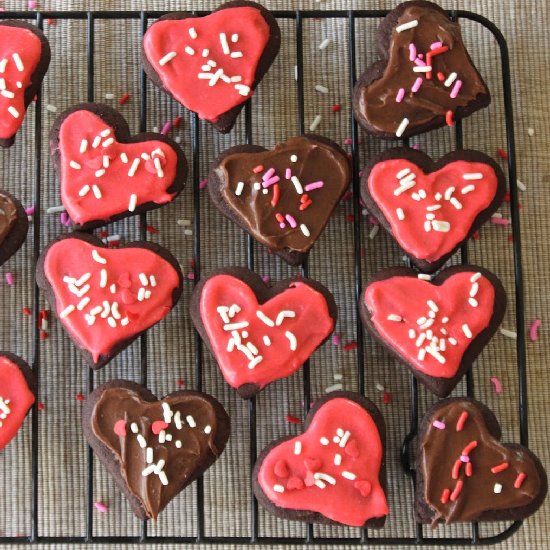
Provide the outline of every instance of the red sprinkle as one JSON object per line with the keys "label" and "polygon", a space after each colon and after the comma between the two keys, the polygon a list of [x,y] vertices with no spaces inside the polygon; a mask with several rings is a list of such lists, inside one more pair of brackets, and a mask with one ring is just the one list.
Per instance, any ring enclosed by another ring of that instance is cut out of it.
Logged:
{"label": "red sprinkle", "polygon": [[101,238],[105,238],[109,236],[109,232],[105,230],[103,230],[99,232],[99,237]]}
{"label": "red sprinkle", "polygon": [[504,462],[490,469],[493,474],[495,474],[499,473],[505,470],[509,467],[509,463],[508,462]]}
{"label": "red sprinkle", "polygon": [[356,217],[352,214],[347,214],[346,217],[346,221],[352,223],[354,222],[355,218]]}
{"label": "red sprinkle", "polygon": [[121,106],[128,102],[129,98],[130,100],[130,96],[128,93],[124,93],[119,99],[119,105],[121,105]]}
{"label": "red sprinkle", "polygon": [[507,238],[508,242],[513,242],[514,238],[513,234],[509,234]]}
{"label": "red sprinkle", "polygon": [[81,393],[77,393],[75,397],[76,400],[79,401],[84,401],[85,398],[83,394]]}
{"label": "red sprinkle", "polygon": [[339,104],[333,104],[331,108],[332,112],[336,113],[337,112],[341,111],[341,105]]}
{"label": "red sprinkle", "polygon": [[469,455],[469,454],[472,450],[478,446],[478,442],[475,440],[473,440],[464,447],[461,454],[464,455]]}
{"label": "red sprinkle", "polygon": [[439,81],[444,81],[445,79],[445,75],[441,72],[440,71],[437,73],[437,77]]}
{"label": "red sprinkle", "polygon": [[383,395],[383,403],[387,405],[387,404],[391,404],[392,400],[392,397],[390,393],[388,392],[384,392]]}
{"label": "red sprinkle", "polygon": [[[463,411],[460,416],[457,422],[456,426],[456,430],[457,432],[462,431],[463,428],[465,423],[468,418],[469,414],[467,411]],[[464,453],[462,454],[466,454],[468,453]]]}
{"label": "red sprinkle", "polygon": [[510,202],[511,198],[511,194],[510,192],[506,192],[503,200],[505,202]]}
{"label": "red sprinkle", "polygon": [[256,174],[263,171],[264,169],[265,168],[261,165],[257,165],[254,169],[253,167],[253,172]]}
{"label": "red sprinkle", "polygon": [[159,435],[161,431],[166,429],[168,427],[168,423],[162,420],[157,420],[152,423],[151,427],[151,431],[152,431],[154,435]]}
{"label": "red sprinkle", "polygon": [[181,124],[183,117],[181,116],[179,116],[175,118],[172,123],[173,128],[178,128]]}
{"label": "red sprinkle", "polygon": [[453,111],[452,110],[448,110],[445,117],[446,123],[449,126],[454,126],[453,113]]}
{"label": "red sprinkle", "polygon": [[508,160],[508,153],[502,149],[500,148],[497,149],[497,154],[500,158],[504,160]]}
{"label": "red sprinkle", "polygon": [[56,20],[51,18],[47,18],[49,19],[46,19],[47,24],[50,25],[56,25]]}
{"label": "red sprinkle", "polygon": [[309,207],[312,203],[312,202],[313,201],[309,200],[304,202],[299,206],[299,210],[302,211]]}
{"label": "red sprinkle", "polygon": [[158,232],[158,230],[152,226],[151,225],[147,225],[146,227],[146,231],[152,234],[157,234]]}
{"label": "red sprinkle", "polygon": [[199,182],[199,189],[203,189],[207,186],[208,182],[208,180],[206,179],[204,179]]}
{"label": "red sprinkle", "polygon": [[185,385],[185,381],[183,379],[180,379],[176,380],[176,385],[179,387],[184,387]]}
{"label": "red sprinkle", "polygon": [[189,272],[186,277],[187,277],[188,280],[195,280],[195,276],[194,272]]}
{"label": "red sprinkle", "polygon": [[514,483],[514,488],[519,489],[522,485],[527,476],[526,474],[522,472],[523,473],[519,473]]}
{"label": "red sprinkle", "polygon": [[47,332],[42,330],[41,332],[40,330],[40,339],[42,340],[46,340],[48,337],[49,336]]}
{"label": "red sprinkle", "polygon": [[472,476],[472,464],[471,462],[467,462],[465,468],[467,478]]}
{"label": "red sprinkle", "polygon": [[347,191],[343,196],[341,200],[343,201],[347,201],[351,200],[353,195],[352,192],[353,191]]}
{"label": "red sprinkle", "polygon": [[347,352],[347,351],[351,351],[357,349],[358,345],[356,341],[353,341],[348,343],[343,346],[343,350]]}
{"label": "red sprinkle", "polygon": [[38,411],[42,411],[45,410],[45,404],[43,402],[39,402],[37,405],[37,409]]}
{"label": "red sprinkle", "polygon": [[480,235],[478,231],[477,231],[473,233],[473,240],[478,240],[480,239]]}
{"label": "red sprinkle", "polygon": [[301,424],[301,420],[297,417],[289,414],[287,414],[285,418],[288,423],[295,424]]}
{"label": "red sprinkle", "polygon": [[274,208],[278,202],[280,195],[280,189],[278,184],[274,184],[273,189],[273,196],[271,202],[271,204]]}
{"label": "red sprinkle", "polygon": [[453,502],[456,501],[461,491],[463,486],[463,482],[462,480],[458,480],[453,491],[450,496],[450,500]]}
{"label": "red sprinkle", "polygon": [[446,488],[442,493],[440,500],[441,500],[441,503],[445,504],[448,502],[450,495],[451,494],[450,489]]}
{"label": "red sprinkle", "polygon": [[495,376],[494,376],[490,378],[490,380],[493,385],[495,389],[495,392],[498,394],[502,393],[502,384],[500,380]]}
{"label": "red sprinkle", "polygon": [[23,315],[28,316],[32,315],[31,314],[31,309],[28,307],[24,307],[22,310]]}
{"label": "red sprinkle", "polygon": [[452,469],[452,479],[454,480],[458,479],[462,462],[461,460],[456,460]]}
{"label": "red sprinkle", "polygon": [[284,218],[281,213],[276,213],[275,216],[278,222],[283,223],[284,223]]}

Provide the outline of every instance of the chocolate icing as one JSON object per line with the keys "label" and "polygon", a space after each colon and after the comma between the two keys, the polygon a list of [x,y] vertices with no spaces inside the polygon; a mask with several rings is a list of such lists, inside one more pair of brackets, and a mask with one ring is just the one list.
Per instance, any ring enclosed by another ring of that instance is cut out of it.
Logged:
{"label": "chocolate icing", "polygon": [[[470,59],[461,37],[460,26],[452,21],[439,9],[412,5],[404,9],[391,33],[387,63],[382,77],[361,89],[357,106],[359,113],[374,130],[394,135],[404,117],[410,120],[404,135],[411,135],[417,127],[434,122],[438,124],[448,111],[455,112],[458,107],[464,108],[480,96],[488,96],[488,89]],[[440,41],[450,49],[432,58],[433,69],[430,80],[425,73],[413,72],[416,63],[410,60],[409,44],[414,44],[417,54],[424,54],[424,62],[432,44]],[[447,86],[437,76],[438,71],[442,73],[446,79],[454,72],[458,73],[457,80],[462,80],[462,85],[455,100],[450,97],[454,84]],[[417,19],[418,26],[397,33],[395,27]],[[419,89],[415,94],[410,90],[419,76],[423,81]],[[400,88],[404,88],[405,94],[403,101],[397,102],[396,97]]]}
{"label": "chocolate icing", "polygon": [[[237,212],[246,228],[257,241],[274,250],[288,249],[304,253],[310,249],[322,231],[332,210],[349,184],[350,173],[348,160],[341,152],[325,143],[303,136],[290,138],[273,149],[255,153],[244,152],[231,154],[225,157],[216,169],[219,179],[224,182],[220,190],[228,205]],[[262,177],[269,168],[275,168],[274,174],[280,178],[278,182],[280,197],[276,205],[272,205],[276,185],[267,186],[267,194],[262,193],[264,189],[254,189],[254,183],[262,183]],[[285,218],[285,227],[281,228],[275,214],[290,215],[296,222],[294,229]],[[299,193],[291,180],[286,178],[286,169],[291,169],[292,175],[297,177],[303,189],[303,194]],[[323,181],[323,186],[309,191],[305,189],[308,184]],[[305,194],[312,202],[305,209],[299,210]],[[239,197],[235,193],[240,182],[245,184]],[[264,168],[257,173],[252,170],[259,166]],[[290,161],[293,154],[298,158],[295,162]],[[306,235],[301,225],[306,227]]]}
{"label": "chocolate icing", "polygon": [[[94,435],[112,451],[119,465],[121,473],[130,490],[140,501],[148,517],[156,518],[174,496],[185,486],[194,479],[194,475],[203,463],[211,462],[211,456],[218,457],[223,449],[218,449],[215,444],[218,421],[215,410],[211,402],[199,394],[173,394],[160,401],[149,402],[142,400],[136,392],[125,388],[108,388],[103,393],[95,405],[91,417],[91,424]],[[152,473],[146,476],[142,475],[143,470],[149,466],[146,460],[146,449],[141,447],[137,437],[139,433],[144,437],[148,447],[153,448],[153,463],[158,464],[159,460],[166,460],[162,471],[166,473],[168,484],[163,486],[159,475]],[[152,432],[153,422],[165,420],[163,406],[166,402],[174,413],[171,421],[164,431],[172,437],[171,441],[159,443],[159,436]],[[122,436],[115,434],[115,425],[120,419],[124,421],[126,435]],[[176,415],[179,411],[181,419],[181,429],[177,428]],[[138,425],[138,432],[134,434],[131,428],[132,422]],[[197,426],[192,427],[187,419],[190,414]],[[176,441],[181,441],[181,448],[176,447]]]}
{"label": "chocolate icing", "polygon": [[[508,447],[499,443],[489,431],[486,420],[479,407],[471,401],[454,400],[445,406],[439,407],[432,417],[421,443],[420,467],[424,481],[424,499],[435,511],[434,524],[443,518],[447,523],[471,521],[479,519],[483,512],[513,508],[530,504],[539,494],[541,483],[538,469],[532,458],[518,446]],[[471,476],[467,476],[466,468],[467,464],[461,460],[462,451],[473,441],[477,441],[477,446],[467,453],[472,467]],[[446,503],[441,503],[443,492],[447,489],[452,493],[460,480],[464,484],[455,501],[451,496]],[[464,410],[468,416],[461,431],[457,431],[457,424]],[[525,473],[526,477],[519,488],[515,488],[514,484],[520,473]],[[461,462],[457,480],[452,478],[452,471],[457,461]],[[501,472],[493,473],[491,468],[508,462],[508,467]],[[443,430],[432,425],[435,419],[446,424]],[[501,493],[495,492],[495,484],[501,485]]]}
{"label": "chocolate icing", "polygon": [[1,193],[0,194],[0,244],[4,241],[14,226],[17,220],[17,208],[13,201],[7,196]]}

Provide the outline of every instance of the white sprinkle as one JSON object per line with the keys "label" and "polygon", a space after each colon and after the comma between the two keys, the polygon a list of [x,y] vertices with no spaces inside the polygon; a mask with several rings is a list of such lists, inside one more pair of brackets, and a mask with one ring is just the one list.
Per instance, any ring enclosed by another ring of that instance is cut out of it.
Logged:
{"label": "white sprinkle", "polygon": [[198,35],[197,34],[196,29],[193,27],[191,27],[188,32],[189,32],[189,34],[192,39],[196,39]]}
{"label": "white sprinkle", "polygon": [[517,339],[517,332],[502,328],[501,327],[500,331],[503,336],[513,339]]}
{"label": "white sprinkle", "polygon": [[275,322],[277,326],[280,326],[285,318],[295,318],[297,314],[293,311],[289,310],[284,310],[280,312],[279,313]]}
{"label": "white sprinkle", "polygon": [[106,170],[102,168],[103,169],[100,169],[95,172],[95,176],[98,178],[99,178],[106,174]]}
{"label": "white sprinkle", "polygon": [[224,328],[225,331],[234,331],[238,330],[242,328],[245,328],[249,326],[249,322],[244,321],[244,322],[228,324],[225,324],[223,328]]}
{"label": "white sprinkle", "polygon": [[426,338],[426,334],[425,333],[421,333],[418,337],[415,343],[416,347],[420,347],[423,343]]}
{"label": "white sprinkle", "polygon": [[230,82],[234,83],[236,82],[240,82],[242,81],[242,77],[238,75],[237,75],[230,78]]}
{"label": "white sprinkle", "polygon": [[210,434],[212,430],[211,426],[210,425],[206,425],[208,426],[205,426],[204,430],[203,430],[205,434]]}
{"label": "white sprinkle", "polygon": [[100,199],[102,198],[102,194],[100,189],[97,185],[93,185],[92,188],[94,195],[96,199]]}
{"label": "white sprinkle", "polygon": [[177,410],[173,417],[175,426],[178,430],[182,429],[183,423],[182,425],[181,416],[181,412]]}
{"label": "white sprinkle", "polygon": [[450,200],[452,195],[455,190],[455,188],[456,187],[452,186],[448,188],[447,188],[444,194],[445,201],[446,200]]}
{"label": "white sprinkle", "polygon": [[62,319],[66,318],[69,315],[75,310],[75,306],[73,305],[68,305],[64,310],[60,312],[59,317]]}
{"label": "white sprinkle", "polygon": [[527,130],[527,132],[530,137],[534,136],[535,132],[534,128],[529,127]]}
{"label": "white sprinkle", "polygon": [[336,380],[341,380],[343,379],[343,375],[340,373],[334,373],[333,377],[335,381]]}
{"label": "white sprinkle", "polygon": [[77,306],[77,308],[80,312],[81,311],[87,306],[90,301],[90,297],[86,297],[82,299]]}
{"label": "white sprinkle", "polygon": [[6,85],[5,80],[4,78],[0,78],[0,90],[6,90]]}
{"label": "white sprinkle", "polygon": [[334,391],[342,390],[343,389],[343,385],[341,383],[337,383],[325,388],[325,393],[330,393]]}
{"label": "white sprinkle", "polygon": [[419,361],[423,361],[425,359],[426,353],[426,348],[421,348],[418,353],[417,357]]}
{"label": "white sprinkle", "polygon": [[295,335],[291,332],[286,330],[285,335],[286,337],[289,341],[290,350],[294,352],[297,348],[297,341]]}
{"label": "white sprinkle", "polygon": [[140,273],[139,275],[139,279],[142,285],[144,286],[148,286],[149,282],[148,278],[147,277],[144,273]]}
{"label": "white sprinkle", "polygon": [[90,190],[90,186],[87,184],[83,186],[79,192],[79,196],[82,197],[86,196],[87,194]]}
{"label": "white sprinkle", "polygon": [[346,445],[351,434],[349,431],[346,431],[342,437],[339,443],[340,448],[344,448]]}
{"label": "white sprinkle", "polygon": [[463,195],[471,192],[475,190],[477,188],[472,184],[471,184],[462,188],[461,192]]}
{"label": "white sprinkle", "polygon": [[284,489],[285,490],[283,486],[279,484],[277,484],[273,486],[273,490],[276,492],[280,493],[284,493]]}
{"label": "white sprinkle", "polygon": [[220,33],[219,37],[223,52],[226,56],[230,54],[230,49],[227,40],[226,34],[224,33]]}
{"label": "white sprinkle", "polygon": [[101,264],[106,264],[107,262],[107,260],[101,256],[100,255],[96,249],[93,249],[91,254],[94,261]]}
{"label": "white sprinkle", "polygon": [[322,119],[322,116],[320,115],[316,115],[316,116],[310,125],[309,130],[312,132],[316,130],[320,123]]}
{"label": "white sprinkle", "polygon": [[524,183],[522,183],[519,179],[517,180],[516,181],[517,187],[522,191],[526,191],[527,189]]}
{"label": "white sprinkle", "polygon": [[445,221],[444,221],[435,220],[431,222],[432,227],[435,231],[444,232],[449,232],[451,227],[449,222]]}
{"label": "white sprinkle", "polygon": [[396,211],[397,216],[400,221],[404,220],[405,219],[405,215],[403,209],[401,208],[397,208]]}
{"label": "white sprinkle", "polygon": [[356,479],[356,475],[351,472],[345,471],[343,471],[341,475],[345,478],[350,480],[354,480]]}
{"label": "white sprinkle", "polygon": [[[314,479],[319,480],[325,481],[332,485],[336,485],[336,479],[329,475],[325,473],[321,472],[317,472],[315,473],[314,474]],[[328,439],[327,442],[328,444]]]}
{"label": "white sprinkle", "polygon": [[253,185],[254,190],[258,191],[259,190],[261,189],[261,184],[259,182],[255,182]]}
{"label": "white sprinkle", "polygon": [[463,174],[463,179],[466,180],[478,180],[483,179],[483,174],[478,172],[476,173],[467,173]]}
{"label": "white sprinkle", "polygon": [[240,181],[241,182],[238,182],[235,192],[235,195],[239,196],[241,195],[244,188],[244,182]]}
{"label": "white sprinkle", "polygon": [[253,359],[249,362],[248,367],[250,369],[254,369],[263,359],[263,357],[259,355]]}
{"label": "white sprinkle", "polygon": [[118,309],[119,306],[117,301],[116,303],[116,301],[112,303],[111,308],[111,312],[113,317],[117,320],[121,319],[121,315]]}
{"label": "white sprinkle", "polygon": [[234,51],[236,52],[232,52],[230,55],[231,58],[241,58],[243,57],[243,53],[240,51]]}
{"label": "white sprinkle", "polygon": [[320,440],[321,445],[325,446],[329,445],[329,440],[325,437],[321,437]]}
{"label": "white sprinkle", "polygon": [[317,84],[316,86],[315,84],[315,90],[321,93],[326,94],[329,92],[329,89],[326,87],[322,85]]}
{"label": "white sprinkle", "polygon": [[251,342],[247,342],[249,343],[246,343],[246,346],[254,356],[258,354],[258,349]]}
{"label": "white sprinkle", "polygon": [[133,177],[135,174],[137,170],[140,163],[140,158],[136,158],[132,163],[132,164],[128,173],[129,178],[130,177]]}
{"label": "white sprinkle", "polygon": [[14,93],[7,90],[3,90],[0,92],[0,96],[1,95],[7,98],[11,99],[15,98],[15,94]]}
{"label": "white sprinkle", "polygon": [[409,168],[405,168],[401,170],[396,174],[396,176],[399,180],[400,179],[406,176],[411,173],[411,169]]}
{"label": "white sprinkle", "polygon": [[300,228],[303,234],[307,237],[309,237],[310,236],[310,232],[308,228],[305,224],[302,224],[301,223]]}
{"label": "white sprinkle", "polygon": [[271,341],[269,337],[270,336],[264,335],[263,337],[263,341],[266,346],[270,346],[271,345]]}
{"label": "white sprinkle", "polygon": [[458,210],[462,209],[462,205],[455,197],[451,197],[450,201],[453,206]]}
{"label": "white sprinkle", "polygon": [[397,130],[396,131],[396,137],[401,137],[405,131],[409,123],[409,119],[405,117],[401,122]]}
{"label": "white sprinkle", "polygon": [[112,317],[108,317],[107,321],[109,325],[113,328],[116,328],[116,320]]}
{"label": "white sprinkle", "polygon": [[427,304],[432,311],[437,312],[440,310],[433,300],[429,300],[428,299]]}
{"label": "white sprinkle", "polygon": [[128,209],[128,211],[132,212],[135,210],[137,203],[137,195],[135,194],[131,194]]}
{"label": "white sprinkle", "polygon": [[413,72],[420,73],[425,73],[433,71],[431,66],[414,66],[413,68]]}
{"label": "white sprinkle", "polygon": [[292,182],[295,187],[297,193],[299,194],[303,194],[303,189],[301,184],[299,180],[296,176],[292,176],[291,179]]}
{"label": "white sprinkle", "polygon": [[331,39],[329,38],[325,38],[319,45],[319,50],[323,50],[327,48],[331,42]]}
{"label": "white sprinkle", "polygon": [[129,324],[129,320],[128,317],[123,318],[120,322],[121,326],[127,326]]}
{"label": "white sprinkle", "polygon": [[161,480],[162,485],[167,486],[169,482],[166,474],[163,470],[161,473],[160,471],[159,477],[158,475],[160,482]]}
{"label": "white sprinkle", "polygon": [[8,61],[8,60],[9,59],[5,58],[0,61],[0,74],[3,74],[5,71]]}
{"label": "white sprinkle", "polygon": [[194,55],[195,53],[194,49],[189,46],[186,46],[184,50],[188,55]]}
{"label": "white sprinkle", "polygon": [[145,438],[140,434],[138,434],[137,437],[138,444],[139,444],[141,448],[146,448],[147,446]]}
{"label": "white sprinkle", "polygon": [[463,324],[462,327],[462,329],[466,337],[471,339],[472,337],[472,333],[468,325],[467,324]]}
{"label": "white sprinkle", "polygon": [[302,444],[300,441],[296,441],[294,447],[294,454],[296,455],[300,455],[302,450]]}
{"label": "white sprinkle", "polygon": [[114,99],[115,96],[114,93],[106,93],[105,95],[105,99],[110,100]]}
{"label": "white sprinkle", "polygon": [[176,57],[177,53],[173,51],[166,54],[166,55],[159,60],[159,65],[162,66],[163,66]]}
{"label": "white sprinkle", "polygon": [[139,431],[139,429],[137,423],[133,422],[132,424],[131,422],[130,428],[133,434],[134,432],[136,435]]}
{"label": "white sprinkle", "polygon": [[431,354],[440,364],[445,364],[446,361],[444,357],[435,349],[431,346],[429,346],[425,348],[427,353]]}
{"label": "white sprinkle", "polygon": [[23,72],[24,70],[24,66],[22,61],[18,53],[13,53],[12,56],[17,68],[20,72]]}
{"label": "white sprinkle", "polygon": [[322,481],[318,479],[316,480],[315,481],[315,485],[320,488],[323,489],[326,487],[326,484]]}
{"label": "white sprinkle", "polygon": [[334,464],[337,466],[341,465],[342,460],[342,456],[340,454],[336,453],[334,457]]}
{"label": "white sprinkle", "polygon": [[146,462],[147,464],[151,464],[153,461],[153,448],[149,447],[147,447],[146,450]]}
{"label": "white sprinkle", "polygon": [[413,177],[413,179],[407,181],[403,180],[398,188],[394,190],[394,196],[398,196],[405,191],[409,189],[410,189],[416,185],[416,183]]}
{"label": "white sprinkle", "polygon": [[188,423],[191,428],[195,428],[196,427],[196,423],[194,419],[191,415],[187,415],[186,418],[187,423]]}
{"label": "white sprinkle", "polygon": [[145,298],[145,288],[141,287],[138,292],[138,301],[143,301]]}
{"label": "white sprinkle", "polygon": [[395,28],[396,32],[400,33],[400,32],[411,29],[417,26],[418,24],[418,20],[413,20],[408,22],[407,22],[400,25]]}
{"label": "white sprinkle", "polygon": [[483,275],[479,272],[477,272],[470,278],[470,282],[475,283],[473,282],[477,282],[481,277]]}
{"label": "white sprinkle", "polygon": [[469,298],[468,300],[469,304],[473,307],[477,307],[478,305],[478,301],[474,298]]}
{"label": "white sprinkle", "polygon": [[409,338],[412,339],[416,338],[416,332],[415,330],[411,328],[408,332]]}
{"label": "white sprinkle", "polygon": [[142,470],[142,476],[145,477],[153,473],[155,466],[155,464],[151,464]]}
{"label": "white sprinkle", "polygon": [[379,225],[374,225],[369,233],[369,239],[372,240],[374,239],[379,231]]}
{"label": "white sprinkle", "polygon": [[213,75],[209,75],[210,79],[209,86],[213,87],[217,82],[223,73],[223,69],[219,68]]}
{"label": "white sprinkle", "polygon": [[100,132],[100,136],[105,138],[109,136],[111,132],[112,131],[108,128],[106,128],[106,129]]}
{"label": "white sprinkle", "polygon": [[290,161],[293,163],[297,162],[298,158],[297,155],[293,154],[292,156],[291,154]]}
{"label": "white sprinkle", "polygon": [[391,321],[400,322],[403,320],[401,316],[395,314],[391,314],[387,316],[387,320]]}
{"label": "white sprinkle", "polygon": [[262,311],[258,310],[257,310],[256,314],[258,318],[268,326],[270,327],[274,327],[275,325],[274,321],[265,315]]}
{"label": "white sprinkle", "polygon": [[447,87],[451,86],[458,76],[456,72],[452,72],[445,81],[444,84],[445,87]]}
{"label": "white sprinkle", "polygon": [[69,163],[69,166],[72,168],[76,170],[80,170],[81,169],[81,165],[75,161],[73,160],[72,159]]}
{"label": "white sprinkle", "polygon": [[497,483],[495,483],[494,488],[494,493],[496,494],[500,494],[502,491],[503,486],[501,484]]}

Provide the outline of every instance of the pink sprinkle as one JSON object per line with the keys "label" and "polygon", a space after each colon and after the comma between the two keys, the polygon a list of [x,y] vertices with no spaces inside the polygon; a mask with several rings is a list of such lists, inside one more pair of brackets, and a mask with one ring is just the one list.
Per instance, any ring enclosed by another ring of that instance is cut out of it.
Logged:
{"label": "pink sprinkle", "polygon": [[292,228],[296,228],[297,227],[297,223],[294,217],[289,214],[288,213],[285,217],[288,222]]}
{"label": "pink sprinkle", "polygon": [[414,62],[417,56],[417,51],[416,46],[412,43],[410,43],[409,46],[409,60]]}
{"label": "pink sprinkle", "polygon": [[263,187],[266,188],[280,181],[280,177],[275,175],[269,179],[263,181],[262,184]]}
{"label": "pink sprinkle", "polygon": [[108,511],[108,507],[103,503],[99,501],[98,501],[94,503],[95,508],[100,512],[102,513],[106,513]]}
{"label": "pink sprinkle", "polygon": [[187,275],[187,279],[191,280],[195,280],[195,276],[194,272],[189,272]]}
{"label": "pink sprinkle", "polygon": [[15,280],[13,273],[9,272],[8,271],[5,275],[5,278],[6,284],[10,285],[10,286],[14,284]]}
{"label": "pink sprinkle", "polygon": [[437,48],[439,48],[443,46],[443,43],[440,41],[439,41],[431,44],[430,49],[433,50]]}
{"label": "pink sprinkle", "polygon": [[467,455],[462,455],[461,454],[460,459],[463,463],[467,463],[470,462],[470,457]]}
{"label": "pink sprinkle", "polygon": [[65,226],[69,226],[71,225],[71,221],[67,213],[66,212],[62,212],[60,215],[60,222]]}
{"label": "pink sprinkle", "polygon": [[405,95],[405,90],[404,88],[400,88],[396,96],[396,102],[401,103]]}
{"label": "pink sprinkle", "polygon": [[25,208],[25,212],[27,215],[28,216],[33,216],[35,213],[35,208],[36,207],[33,206]]}
{"label": "pink sprinkle", "polygon": [[454,85],[450,95],[451,98],[454,99],[458,96],[459,91],[462,85],[462,81],[460,80],[456,80],[455,85]]}
{"label": "pink sprinkle", "polygon": [[426,66],[426,64],[420,57],[421,53],[414,61],[416,65],[421,66]]}
{"label": "pink sprinkle", "polygon": [[411,89],[412,92],[415,93],[419,90],[423,82],[423,80],[421,77],[417,77],[417,78]]}
{"label": "pink sprinkle", "polygon": [[541,322],[539,319],[535,319],[532,324],[530,328],[529,333],[530,338],[533,342],[538,340],[538,336],[537,331],[541,324]]}
{"label": "pink sprinkle", "polygon": [[266,171],[262,177],[263,180],[266,181],[270,179],[275,173],[275,169],[272,167]]}
{"label": "pink sprinkle", "polygon": [[206,179],[204,179],[200,181],[199,185],[199,189],[203,189],[207,186],[208,182],[208,180]]}
{"label": "pink sprinkle", "polygon": [[268,284],[270,281],[270,277],[266,275],[265,275],[261,277],[264,283]]}
{"label": "pink sprinkle", "polygon": [[292,172],[290,168],[287,168],[285,172],[285,179],[290,180],[292,176]]}
{"label": "pink sprinkle", "polygon": [[338,346],[339,346],[341,342],[341,337],[338,335],[333,333],[332,340],[333,345]]}
{"label": "pink sprinkle", "polygon": [[352,143],[352,139],[348,137],[344,139],[344,144],[347,145],[351,145]]}
{"label": "pink sprinkle", "polygon": [[281,229],[285,228],[286,226],[284,222],[281,222],[279,225]]}
{"label": "pink sprinkle", "polygon": [[374,225],[379,225],[379,222],[374,216],[370,215],[369,218],[369,222]]}
{"label": "pink sprinkle", "polygon": [[418,53],[418,58],[420,59],[424,59],[424,55],[425,54],[421,53],[419,55]]}
{"label": "pink sprinkle", "polygon": [[167,135],[169,132],[172,126],[172,123],[169,121],[165,123],[160,133],[163,135]]}
{"label": "pink sprinkle", "polygon": [[436,428],[441,430],[445,429],[445,423],[439,420],[434,420],[433,424],[432,425]]}
{"label": "pink sprinkle", "polygon": [[28,9],[31,10],[35,10],[37,6],[37,4],[36,0],[29,0],[28,3]]}
{"label": "pink sprinkle", "polygon": [[419,144],[415,144],[410,147],[416,150],[420,150],[420,146]]}
{"label": "pink sprinkle", "polygon": [[306,185],[304,189],[308,192],[313,190],[318,189],[323,187],[324,183],[323,181],[318,181]]}
{"label": "pink sprinkle", "polygon": [[502,384],[500,380],[496,377],[495,376],[490,378],[491,383],[494,385],[495,391],[498,394],[502,393]]}
{"label": "pink sprinkle", "polygon": [[501,225],[505,226],[510,225],[511,221],[507,218],[502,218],[493,216],[492,218],[491,216],[491,223],[498,225]]}

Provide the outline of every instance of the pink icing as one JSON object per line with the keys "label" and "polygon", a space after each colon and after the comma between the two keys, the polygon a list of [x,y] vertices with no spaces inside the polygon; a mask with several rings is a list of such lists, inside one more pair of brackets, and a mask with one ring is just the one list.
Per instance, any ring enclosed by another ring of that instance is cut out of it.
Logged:
{"label": "pink icing", "polygon": [[[363,526],[367,520],[384,516],[389,512],[386,497],[379,481],[379,474],[384,452],[377,426],[368,412],[356,402],[345,398],[333,398],[319,408],[304,434],[283,442],[272,449],[263,460],[258,473],[258,483],[271,502],[281,508],[317,512],[334,521],[353,526]],[[319,479],[318,473],[327,474],[332,480]],[[335,465],[335,455],[341,455],[341,464]],[[324,487],[314,483],[321,480]],[[333,437],[338,437],[338,443],[334,442]]]}
{"label": "pink icing", "polygon": [[[370,194],[390,224],[392,232],[400,246],[408,253],[417,258],[431,262],[435,261],[453,250],[461,241],[465,240],[477,215],[489,206],[495,196],[498,186],[497,177],[492,167],[485,163],[458,161],[452,162],[436,172],[425,174],[413,163],[403,159],[394,159],[377,163],[369,174],[368,187]],[[415,175],[415,185],[409,189],[399,191],[403,186],[399,183],[410,176],[409,174],[398,180],[397,174],[407,169]],[[431,221],[444,221],[450,224],[450,231],[435,230]],[[464,174],[481,174],[482,179],[464,180]],[[440,209],[430,211],[426,208],[440,204]],[[397,212],[400,207],[405,219],[400,220]],[[418,194],[422,189],[427,194],[425,199]],[[434,220],[428,220],[426,216],[434,215]],[[456,188],[452,193],[448,190],[452,187]],[[426,221],[429,225],[429,231],[426,231]],[[442,196],[436,199],[438,193]]]}
{"label": "pink icing", "polygon": [[[86,110],[80,110],[72,113],[62,122],[59,133],[59,145],[61,168],[61,195],[62,201],[71,219],[80,225],[93,220],[108,220],[115,215],[130,210],[131,195],[137,196],[133,208],[149,202],[161,204],[171,201],[175,195],[166,192],[175,180],[178,159],[175,151],[163,141],[147,141],[130,144],[122,144],[117,141],[112,127],[106,124],[98,115]],[[135,159],[139,159],[139,164],[133,176],[130,176]]]}
{"label": "pink icing", "polygon": [[[18,27],[0,25],[0,139],[9,139],[13,137],[22,124],[26,108],[24,100],[25,90],[30,86],[32,75],[40,61],[42,48],[40,39],[30,30]],[[17,66],[14,55],[18,55],[23,67],[22,72]]]}
{"label": "pink icing", "polygon": [[[260,306],[254,293],[246,283],[230,275],[216,275],[208,280],[202,290],[200,302],[200,314],[214,354],[224,377],[231,386],[236,388],[248,383],[257,385],[261,389],[274,380],[288,376],[298,370],[311,354],[332,331],[334,327],[324,296],[305,283],[296,282]],[[233,330],[230,325],[239,327]],[[261,313],[262,320],[256,313]]]}
{"label": "pink icing", "polygon": [[[365,303],[371,315],[371,319],[381,337],[390,345],[409,363],[421,372],[433,377],[451,378],[456,375],[465,352],[472,342],[490,323],[493,313],[495,294],[494,287],[486,277],[481,276],[474,282],[477,277],[475,272],[462,272],[451,276],[440,286],[413,277],[397,276],[372,283],[367,287],[365,294]],[[430,345],[430,336],[439,340],[435,348]],[[471,338],[465,333],[464,324],[470,330]],[[433,311],[434,304],[438,311]]]}
{"label": "pink icing", "polygon": [[[144,36],[143,45],[145,56],[158,75],[164,87],[178,101],[204,119],[215,122],[221,114],[251,98],[253,84],[258,63],[269,39],[269,27],[259,10],[253,7],[234,7],[220,10],[201,18],[190,18],[175,20],[162,20],[153,24]],[[227,46],[225,53],[222,43],[221,33],[226,36]],[[208,77],[199,77],[203,74],[217,75],[213,83]],[[216,64],[208,70],[203,68],[210,61]],[[242,77],[237,81],[225,81],[233,77]],[[173,51],[176,55],[172,59],[165,61]],[[240,51],[241,57],[231,57],[231,53],[238,56]],[[235,41],[231,40],[234,35],[239,38]],[[223,75],[217,73],[223,68]]]}
{"label": "pink icing", "polygon": [[[172,293],[180,284],[178,272],[172,265],[157,254],[145,248],[133,247],[117,249],[108,249],[92,245],[77,238],[66,238],[55,243],[48,249],[44,263],[45,275],[55,294],[57,314],[65,328],[79,345],[90,352],[95,363],[102,356],[107,355],[116,344],[147,329],[165,317],[173,306]],[[108,315],[102,317],[106,301],[109,305]],[[78,306],[87,298],[91,298],[79,311]],[[93,257],[105,259],[107,263],[100,263]],[[102,269],[106,272],[106,283],[102,279]],[[101,313],[93,313],[96,307],[101,307]],[[142,294],[147,291],[151,292],[150,298]],[[79,280],[89,274],[89,278],[83,282]],[[116,310],[111,309],[116,302]],[[71,311],[65,315],[68,307]]]}

